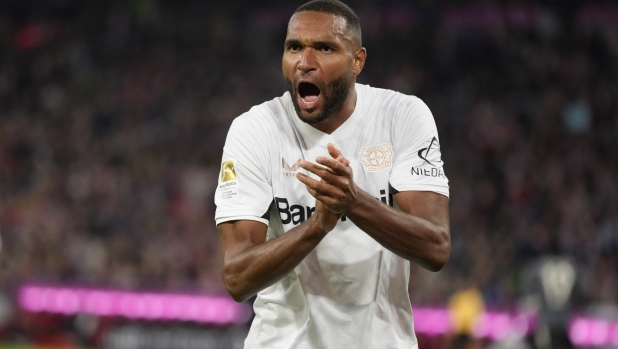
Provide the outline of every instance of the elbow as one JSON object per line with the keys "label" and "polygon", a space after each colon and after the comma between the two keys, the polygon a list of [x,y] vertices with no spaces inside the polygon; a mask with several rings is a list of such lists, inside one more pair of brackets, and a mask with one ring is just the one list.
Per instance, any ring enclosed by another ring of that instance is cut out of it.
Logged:
{"label": "elbow", "polygon": [[249,299],[253,295],[247,291],[242,282],[242,278],[238,274],[230,272],[228,268],[224,268],[222,275],[223,282],[225,286],[228,293],[234,301],[241,303]]}
{"label": "elbow", "polygon": [[234,293],[228,290],[228,292],[233,300],[238,303],[241,303],[247,301],[250,297],[251,296],[247,296],[241,293]]}
{"label": "elbow", "polygon": [[224,279],[224,284],[229,294],[233,300],[239,303],[243,302],[249,299],[252,296],[244,292],[242,288],[236,280],[232,277],[226,277],[224,274],[223,281]]}
{"label": "elbow", "polygon": [[434,247],[434,250],[426,264],[426,268],[430,271],[435,272],[442,270],[449,260],[451,248],[450,238],[450,234],[445,231],[440,234],[441,238],[439,242],[438,241]]}
{"label": "elbow", "polygon": [[442,270],[446,264],[448,260],[448,256],[444,257],[446,258],[436,258],[433,260],[429,261],[426,265],[426,269],[432,272],[438,272]]}

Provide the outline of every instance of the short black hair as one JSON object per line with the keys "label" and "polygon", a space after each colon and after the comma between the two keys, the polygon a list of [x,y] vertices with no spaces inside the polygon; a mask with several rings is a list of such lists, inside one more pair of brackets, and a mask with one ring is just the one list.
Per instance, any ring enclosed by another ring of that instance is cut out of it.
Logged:
{"label": "short black hair", "polygon": [[342,2],[337,0],[312,0],[302,5],[295,10],[294,14],[307,11],[327,13],[333,15],[343,18],[346,22],[346,30],[351,31],[356,37],[357,35],[359,45],[362,46],[362,41],[361,28],[359,19],[353,10],[348,6]]}

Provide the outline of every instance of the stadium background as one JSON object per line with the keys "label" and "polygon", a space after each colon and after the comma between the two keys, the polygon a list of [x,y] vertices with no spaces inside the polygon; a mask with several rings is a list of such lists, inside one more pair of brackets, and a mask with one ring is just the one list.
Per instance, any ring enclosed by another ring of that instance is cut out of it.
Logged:
{"label": "stadium background", "polygon": [[[232,119],[255,105],[285,92],[279,64],[287,20],[300,1],[182,1],[146,0],[104,1],[51,0],[45,1],[3,0],[0,4],[0,235],[2,240],[0,280],[0,343],[0,348],[238,348],[243,341],[251,315],[247,307],[228,302],[221,280],[213,197],[225,135]],[[434,113],[441,139],[441,149],[451,187],[452,256],[446,268],[436,275],[412,266],[410,296],[418,311],[416,323],[421,348],[486,348],[569,347],[559,339],[561,328],[577,346],[618,348],[618,5],[607,2],[567,1],[372,1],[348,1],[360,16],[369,59],[358,81],[420,96]]]}

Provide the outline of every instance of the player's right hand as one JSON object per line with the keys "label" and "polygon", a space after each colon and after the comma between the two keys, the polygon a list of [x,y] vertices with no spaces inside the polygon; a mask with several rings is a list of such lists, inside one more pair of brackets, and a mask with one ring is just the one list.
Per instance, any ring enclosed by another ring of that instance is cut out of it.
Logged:
{"label": "player's right hand", "polygon": [[[341,217],[342,217],[343,213],[334,213],[328,209],[324,203],[316,198],[316,209],[314,215],[311,217],[315,217],[317,223],[325,232],[329,232],[334,228]],[[332,157],[346,166],[350,166],[350,161],[343,156],[338,149],[335,148],[334,145],[329,143],[327,148],[329,153]]]}
{"label": "player's right hand", "polygon": [[330,157],[318,156],[316,159],[317,164],[304,160],[299,161],[300,167],[318,177],[318,179],[313,178],[298,171],[296,176],[306,187],[309,193],[317,199],[326,205],[329,210],[336,213],[343,213],[350,209],[356,202],[359,190],[354,182],[352,169],[349,165],[350,163],[332,144],[328,144]]}

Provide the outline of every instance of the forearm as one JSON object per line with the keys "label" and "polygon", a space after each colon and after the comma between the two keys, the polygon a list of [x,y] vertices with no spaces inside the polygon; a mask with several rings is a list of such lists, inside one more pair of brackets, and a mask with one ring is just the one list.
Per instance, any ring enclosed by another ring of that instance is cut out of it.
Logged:
{"label": "forearm", "polygon": [[442,227],[426,219],[392,208],[359,189],[355,204],[350,206],[349,210],[344,213],[357,226],[389,250],[406,259],[414,261],[429,270],[438,271],[446,264],[450,251],[450,234],[447,228]]}
{"label": "forearm", "polygon": [[224,260],[223,275],[224,282],[231,296],[237,301],[244,301],[280,279],[296,267],[319,243],[327,234],[316,221],[316,214],[303,223],[275,239],[248,247]]}

